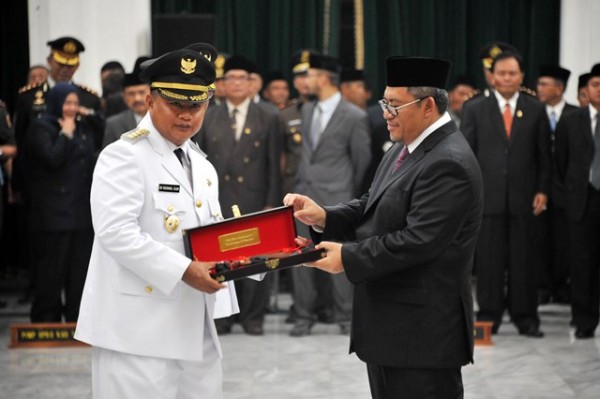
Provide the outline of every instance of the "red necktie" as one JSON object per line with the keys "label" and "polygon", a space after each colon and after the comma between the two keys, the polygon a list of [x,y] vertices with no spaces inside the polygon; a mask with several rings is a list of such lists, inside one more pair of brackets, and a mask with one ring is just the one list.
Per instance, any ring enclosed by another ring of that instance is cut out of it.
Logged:
{"label": "red necktie", "polygon": [[400,169],[401,166],[405,159],[409,154],[408,147],[404,146],[399,155],[394,165],[392,172],[393,173]]}
{"label": "red necktie", "polygon": [[511,111],[510,106],[507,102],[504,107],[503,118],[504,124],[506,132],[507,138],[510,138],[511,134],[511,130],[513,118]]}

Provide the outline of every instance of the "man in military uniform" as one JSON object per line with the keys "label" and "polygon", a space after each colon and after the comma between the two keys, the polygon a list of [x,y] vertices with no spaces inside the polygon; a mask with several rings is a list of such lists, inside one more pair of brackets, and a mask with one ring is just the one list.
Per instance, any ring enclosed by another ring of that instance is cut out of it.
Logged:
{"label": "man in military uniform", "polygon": [[215,263],[195,261],[185,256],[181,231],[221,220],[217,173],[191,138],[201,127],[214,87],[214,65],[207,59],[217,52],[207,44],[205,51],[178,50],[149,61],[140,77],[151,85],[152,92],[146,98],[149,110],[137,129],[127,133],[101,153],[95,170],[91,198],[95,237],[75,338],[92,345],[92,386],[94,398],[222,398],[221,350],[214,324],[215,294],[225,287],[210,277],[209,270]]}
{"label": "man in military uniform", "polygon": [[269,102],[274,105],[280,110],[284,109],[291,104],[289,104],[289,90],[288,83],[283,74],[278,71],[273,71],[266,76],[265,84],[262,93],[263,97]]}
{"label": "man in military uniform", "polygon": [[27,85],[19,90],[15,114],[15,134],[18,145],[22,145],[30,120],[39,116],[45,109],[45,96],[47,92],[55,83],[66,82],[74,84],[79,90],[80,107],[79,112],[80,116],[86,118],[94,130],[102,132],[104,128],[104,119],[99,113],[101,105],[100,100],[96,92],[85,86],[74,83],[72,79],[80,64],[79,54],[85,50],[83,44],[78,40],[72,37],[62,37],[46,43],[52,48],[47,60],[50,70],[48,78],[45,82],[37,85]]}

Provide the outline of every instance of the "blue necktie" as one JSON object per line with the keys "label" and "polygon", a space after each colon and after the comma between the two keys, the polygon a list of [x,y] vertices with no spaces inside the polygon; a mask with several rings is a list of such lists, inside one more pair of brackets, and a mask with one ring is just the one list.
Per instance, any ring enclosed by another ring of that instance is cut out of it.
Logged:
{"label": "blue necktie", "polygon": [[596,115],[596,124],[594,132],[594,155],[591,168],[591,184],[596,190],[600,190],[600,111]]}
{"label": "blue necktie", "polygon": [[554,110],[553,110],[550,115],[549,119],[550,125],[552,132],[554,132],[556,128],[557,123],[556,114]]}

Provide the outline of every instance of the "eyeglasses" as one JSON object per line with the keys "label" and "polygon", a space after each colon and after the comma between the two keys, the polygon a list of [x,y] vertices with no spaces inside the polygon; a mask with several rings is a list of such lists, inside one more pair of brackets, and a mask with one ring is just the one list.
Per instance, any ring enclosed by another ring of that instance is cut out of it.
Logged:
{"label": "eyeglasses", "polygon": [[386,111],[394,117],[398,115],[398,111],[403,108],[407,107],[420,101],[424,99],[423,98],[419,98],[406,104],[395,107],[389,104],[386,100],[382,99],[378,101],[378,103],[383,111]]}

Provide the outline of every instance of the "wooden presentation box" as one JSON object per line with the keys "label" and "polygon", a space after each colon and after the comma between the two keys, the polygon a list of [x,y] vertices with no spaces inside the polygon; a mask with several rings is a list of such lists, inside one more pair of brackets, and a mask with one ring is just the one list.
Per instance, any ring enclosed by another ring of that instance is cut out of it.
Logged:
{"label": "wooden presentation box", "polygon": [[281,207],[228,219],[209,225],[183,231],[186,255],[201,261],[219,261],[211,273],[216,280],[221,281],[233,280],[256,274],[279,270],[318,260],[324,256],[324,250],[317,250],[307,247],[300,247],[295,243],[296,231],[292,207]]}

